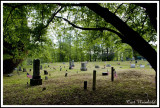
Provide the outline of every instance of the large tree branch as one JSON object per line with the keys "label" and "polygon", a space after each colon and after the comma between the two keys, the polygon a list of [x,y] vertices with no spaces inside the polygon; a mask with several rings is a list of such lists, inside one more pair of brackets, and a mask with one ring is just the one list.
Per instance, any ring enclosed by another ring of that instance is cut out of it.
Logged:
{"label": "large tree branch", "polygon": [[126,43],[124,36],[122,35],[118,32],[114,30],[107,28],[103,27],[95,28],[88,28],[80,27],[72,23],[67,19],[59,16],[55,16],[55,17],[60,18],[67,22],[74,27],[82,30],[97,30],[101,31],[106,30],[116,34],[122,39],[122,41]]}

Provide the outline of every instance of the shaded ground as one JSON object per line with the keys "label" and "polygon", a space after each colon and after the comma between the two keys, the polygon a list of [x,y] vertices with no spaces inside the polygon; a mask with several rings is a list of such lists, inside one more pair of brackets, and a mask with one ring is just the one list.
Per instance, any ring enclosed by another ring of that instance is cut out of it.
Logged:
{"label": "shaded ground", "polygon": [[[156,104],[156,99],[155,80],[154,82],[155,76],[155,71],[148,66],[146,61],[140,61],[137,65],[142,63],[146,65],[146,67],[142,69],[138,67],[134,68],[129,68],[129,62],[123,62],[122,61],[120,65],[116,64],[119,62],[93,62],[87,64],[88,71],[80,71],[80,62],[75,63],[74,69],[70,70],[68,68],[69,63],[63,64],[62,63],[50,64],[49,63],[50,67],[46,64],[43,64],[43,68],[45,65],[48,66],[41,71],[41,76],[43,80],[43,84],[39,86],[27,86],[27,81],[29,84],[29,78],[26,77],[26,72],[20,72],[20,75],[17,74],[17,71],[14,72],[12,77],[6,77],[4,74],[3,83],[3,99],[4,105],[129,105],[142,104],[149,105]],[[104,65],[109,63],[116,69],[117,75],[113,83],[111,82],[110,67],[106,67],[106,69],[102,69]],[[96,90],[94,92],[92,89],[93,70],[97,70]],[[49,79],[45,80],[45,76],[43,72],[44,69],[48,71],[51,76],[47,75]],[[102,72],[109,70],[109,76],[102,76]],[[83,87],[84,81],[87,81],[87,90],[84,90]],[[33,72],[28,70],[33,66],[23,66],[28,68],[27,69],[31,76]],[[99,69],[95,68],[94,67],[97,63],[100,67]],[[66,77],[64,76],[66,71],[67,68],[68,76]],[[63,67],[62,71],[58,70],[61,65]],[[45,86],[46,90],[42,90]],[[55,66],[56,70],[52,68]]]}

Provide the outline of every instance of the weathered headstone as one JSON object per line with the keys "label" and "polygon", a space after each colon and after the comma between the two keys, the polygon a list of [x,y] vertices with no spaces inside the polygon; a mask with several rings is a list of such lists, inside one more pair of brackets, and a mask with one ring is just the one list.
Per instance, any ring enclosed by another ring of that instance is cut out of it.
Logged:
{"label": "weathered headstone", "polygon": [[131,68],[135,68],[135,64],[131,64],[130,67]]}
{"label": "weathered headstone", "polygon": [[95,68],[99,68],[99,66],[97,65],[95,65]]}
{"label": "weathered headstone", "polygon": [[86,64],[87,63],[83,62],[81,64],[81,69],[79,70],[83,71],[87,71]]}
{"label": "weathered headstone", "polygon": [[19,71],[22,71],[21,67],[19,67]]}
{"label": "weathered headstone", "polygon": [[41,71],[42,69],[42,64],[40,67]]}
{"label": "weathered headstone", "polygon": [[23,72],[27,72],[25,67],[24,69],[23,67]]}
{"label": "weathered headstone", "polygon": [[137,62],[137,60],[135,60],[135,65]]}
{"label": "weathered headstone", "polygon": [[111,67],[111,64],[107,64],[106,67]]}
{"label": "weathered headstone", "polygon": [[93,83],[92,90],[96,90],[96,70],[93,70]]}
{"label": "weathered headstone", "polygon": [[72,67],[76,66],[74,64],[74,60],[72,60]]}
{"label": "weathered headstone", "polygon": [[48,74],[47,70],[44,70],[44,75],[48,75]]}
{"label": "weathered headstone", "polygon": [[84,90],[88,89],[87,88],[87,81],[84,81]]}
{"label": "weathered headstone", "polygon": [[60,68],[60,72],[62,70],[61,66]]}
{"label": "weathered headstone", "polygon": [[42,80],[40,74],[40,60],[38,59],[34,59],[33,64],[33,76],[31,80],[30,78],[30,85],[33,86],[38,85],[42,85]]}

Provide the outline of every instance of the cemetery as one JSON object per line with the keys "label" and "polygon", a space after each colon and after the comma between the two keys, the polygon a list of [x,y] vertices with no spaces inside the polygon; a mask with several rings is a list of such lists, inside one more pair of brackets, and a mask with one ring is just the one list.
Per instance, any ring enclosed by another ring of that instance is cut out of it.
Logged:
{"label": "cemetery", "polygon": [[157,73],[160,73],[157,69],[157,52],[159,48],[157,38],[157,3],[125,3],[120,2],[110,3],[111,2],[103,3],[55,3],[45,2],[41,3],[41,1],[35,3],[25,2],[22,3],[14,1],[1,3],[3,10],[3,25],[2,23],[3,37],[2,42],[3,46],[1,47],[2,55],[1,66],[2,70],[1,75],[2,87],[2,99],[3,105],[24,105],[105,105],[157,105],[157,101],[158,97],[157,92]]}
{"label": "cemetery", "polygon": [[[34,72],[38,67],[34,69],[32,65],[23,65],[22,68],[24,67],[28,70],[32,68],[33,71],[26,71],[34,77],[28,78],[25,72],[19,71],[21,75],[18,75],[16,69],[10,77],[6,76],[3,77],[3,82],[4,90],[3,88],[4,96],[4,104],[9,105],[86,105],[95,104],[93,105],[99,104],[103,105],[116,104],[122,104],[127,105],[126,100],[132,98],[146,100],[145,93],[149,95],[150,100],[156,100],[155,87],[155,74],[152,68],[150,68],[147,61],[138,61],[138,64],[142,64],[146,65],[145,68],[138,67],[132,68],[130,66],[130,62],[128,61],[121,62],[120,65],[116,64],[120,61],[108,61],[104,62],[89,62],[86,65],[87,70],[85,71],[81,70],[82,65],[78,62],[74,62],[74,68],[70,70],[66,70],[63,66],[69,69],[69,63],[62,64],[62,62],[42,64],[43,70],[39,69],[39,74]],[[116,71],[117,77],[111,71],[112,67],[106,67],[106,69],[100,69],[107,63],[112,65]],[[98,64],[100,68],[94,68]],[[60,66],[62,66],[62,71],[60,71]],[[51,67],[55,67],[57,69],[50,68]],[[43,74],[46,70],[47,74]],[[114,79],[112,79],[112,75],[114,75]],[[121,65],[123,68],[120,68]],[[108,101],[102,101],[107,100]]]}

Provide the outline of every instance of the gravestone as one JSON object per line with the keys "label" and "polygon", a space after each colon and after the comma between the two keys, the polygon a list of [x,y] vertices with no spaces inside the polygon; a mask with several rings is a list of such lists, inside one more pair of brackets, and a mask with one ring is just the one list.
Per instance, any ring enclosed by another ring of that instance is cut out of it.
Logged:
{"label": "gravestone", "polygon": [[74,64],[74,60],[72,60],[72,65],[70,66],[74,67],[75,65]]}
{"label": "gravestone", "polygon": [[30,70],[31,72],[31,69]]}
{"label": "gravestone", "polygon": [[88,89],[87,88],[87,81],[84,81],[84,90]]}
{"label": "gravestone", "polygon": [[131,64],[130,67],[131,68],[135,68],[135,64]]}
{"label": "gravestone", "polygon": [[67,74],[69,73],[65,73],[65,77],[67,77]]}
{"label": "gravestone", "polygon": [[63,68],[60,68],[60,72],[62,69]]}
{"label": "gravestone", "polygon": [[6,76],[10,77],[14,75],[13,74],[9,74]]}
{"label": "gravestone", "polygon": [[48,80],[48,78],[49,77],[45,76],[45,80]]}
{"label": "gravestone", "polygon": [[83,62],[82,61],[80,70],[83,71],[87,71],[86,64],[87,63]]}
{"label": "gravestone", "polygon": [[30,78],[30,85],[33,86],[38,85],[42,85],[42,80],[40,74],[40,60],[38,59],[34,59],[33,64],[33,76],[31,80]]}
{"label": "gravestone", "polygon": [[47,70],[44,70],[44,75],[48,75],[48,74]]}
{"label": "gravestone", "polygon": [[96,70],[93,70],[93,83],[92,90],[96,90]]}
{"label": "gravestone", "polygon": [[108,75],[108,72],[102,72],[102,76],[104,76]]}
{"label": "gravestone", "polygon": [[23,72],[27,72],[25,67],[24,69],[23,67]]}
{"label": "gravestone", "polygon": [[106,67],[111,67],[111,64],[107,64]]}
{"label": "gravestone", "polygon": [[70,60],[69,63],[69,69],[72,69],[72,64]]}
{"label": "gravestone", "polygon": [[137,60],[135,60],[135,65],[137,62]]}
{"label": "gravestone", "polygon": [[111,67],[111,80],[113,83],[114,79],[114,67]]}
{"label": "gravestone", "polygon": [[99,66],[97,65],[95,65],[95,68],[99,68]]}
{"label": "gravestone", "polygon": [[144,68],[146,66],[144,65],[140,65],[140,68]]}
{"label": "gravestone", "polygon": [[19,71],[22,71],[21,67],[19,67]]}

